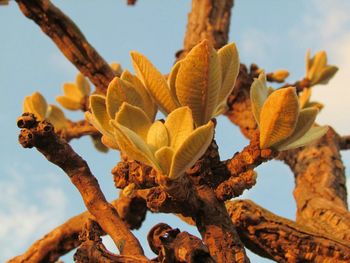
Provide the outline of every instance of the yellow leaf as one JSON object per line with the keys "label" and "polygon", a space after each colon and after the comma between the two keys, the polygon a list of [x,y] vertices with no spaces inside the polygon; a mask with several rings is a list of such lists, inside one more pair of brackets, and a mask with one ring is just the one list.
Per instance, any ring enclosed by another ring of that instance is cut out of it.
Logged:
{"label": "yellow leaf", "polygon": [[254,116],[257,123],[260,124],[260,113],[263,106],[270,93],[266,85],[266,76],[264,72],[261,72],[258,78],[255,78],[251,86],[250,91],[250,95],[252,110]]}
{"label": "yellow leaf", "polygon": [[64,96],[58,96],[57,95],[56,100],[60,105],[66,109],[71,110],[79,110],[81,106],[80,102],[76,100],[72,100],[70,97]]}
{"label": "yellow leaf", "polygon": [[56,130],[60,130],[66,128],[67,126],[67,120],[62,110],[58,107],[54,105],[49,105],[48,109],[47,118],[54,126]]}
{"label": "yellow leaf", "polygon": [[289,72],[286,70],[278,70],[274,72],[273,71],[272,77],[274,80],[275,81],[280,82],[284,82],[287,77],[289,76]]}
{"label": "yellow leaf", "polygon": [[170,73],[168,77],[168,83],[170,90],[171,93],[177,105],[177,106],[181,106],[177,98],[176,91],[176,80],[178,72],[179,69],[181,64],[181,60],[180,60],[173,66]]}
{"label": "yellow leaf", "polygon": [[290,136],[293,132],[298,119],[299,109],[298,98],[294,87],[290,87],[286,88],[280,89],[271,94],[266,100],[261,110],[260,117],[260,148],[263,149],[268,148],[280,142]]}
{"label": "yellow leaf", "polygon": [[168,146],[169,144],[168,132],[164,124],[160,121],[157,121],[153,123],[150,128],[147,135],[147,144],[153,147],[155,148],[153,149],[160,149],[161,147]]}
{"label": "yellow leaf", "polygon": [[186,170],[192,167],[199,158],[205,153],[213,138],[214,130],[214,126],[213,122],[209,121],[208,123],[204,125],[199,127],[191,133],[188,137],[183,143],[175,152],[173,158],[171,167],[169,175],[169,178],[174,179],[178,178],[178,177],[183,175]]}
{"label": "yellow leaf", "polygon": [[322,126],[318,127],[313,127],[300,138],[297,140],[288,145],[284,146],[285,147],[278,149],[281,151],[298,148],[304,146],[313,142],[319,139],[326,134],[328,130],[328,126]]}
{"label": "yellow leaf", "polygon": [[168,132],[170,146],[175,150],[185,141],[192,132],[193,130],[194,125],[192,116],[191,111],[189,107],[182,107],[175,110],[169,114],[164,124]]}
{"label": "yellow leaf", "polygon": [[152,124],[147,115],[138,107],[129,104],[125,102],[124,102],[117,113],[115,117],[115,121],[119,124],[133,131],[145,141],[146,141],[148,131]]}
{"label": "yellow leaf", "polygon": [[162,75],[145,56],[137,52],[131,52],[132,62],[134,68],[137,76],[141,79],[144,85],[150,93],[161,109],[163,111],[166,113],[170,113],[172,111],[177,108],[175,101],[171,94],[168,86],[165,79]]}
{"label": "yellow leaf", "polygon": [[327,62],[327,56],[325,51],[318,51],[313,58],[310,63],[311,64],[308,72],[307,73],[307,78],[311,81],[311,85],[312,85],[316,84],[318,79],[319,79],[321,72],[322,69],[326,66]]}
{"label": "yellow leaf", "polygon": [[141,137],[131,130],[124,126],[119,124],[115,121],[111,120],[111,124],[114,128],[117,139],[118,144],[122,152],[128,155],[129,159],[130,158],[151,166],[157,170],[162,171],[151,151],[147,144],[143,141]]}
{"label": "yellow leaf", "polygon": [[106,147],[117,150],[121,150],[120,149],[117,142],[116,136],[113,135],[113,137],[111,136],[109,136],[105,134],[103,136],[102,134],[101,141]]}
{"label": "yellow leaf", "polygon": [[104,134],[108,133],[111,136],[113,134],[113,130],[109,122],[111,118],[109,116],[107,112],[105,103],[106,101],[105,97],[101,95],[91,95],[90,98],[90,102],[91,112],[93,116],[94,121],[92,124]]}
{"label": "yellow leaf", "polygon": [[82,97],[90,95],[90,85],[88,81],[84,76],[83,74],[79,73],[76,77],[76,85]]}
{"label": "yellow leaf", "polygon": [[176,91],[177,97],[181,105],[191,107],[193,118],[197,126],[207,123],[213,116],[215,112],[222,80],[221,67],[217,53],[207,40],[203,40],[200,44],[196,45],[181,62],[181,66],[179,69],[176,80]]}
{"label": "yellow leaf", "polygon": [[309,103],[311,95],[311,88],[304,88],[302,92],[300,93],[299,94],[299,102],[300,108],[304,108],[305,107],[307,103]]}
{"label": "yellow leaf", "polygon": [[23,103],[23,110],[24,114],[26,112],[33,113],[32,109],[31,100],[31,96],[26,96]]}
{"label": "yellow leaf", "polygon": [[64,83],[63,86],[63,90],[65,97],[69,98],[71,100],[78,102],[80,105],[80,101],[82,96],[79,90],[76,85],[77,84],[71,83]]}
{"label": "yellow leaf", "polygon": [[110,66],[117,77],[120,77],[123,71],[121,65],[118,63],[114,63],[116,62],[112,63],[111,62]]}
{"label": "yellow leaf", "polygon": [[126,70],[121,74],[121,79],[130,83],[140,95],[143,100],[144,106],[143,110],[144,110],[152,121],[154,120],[157,112],[157,106],[153,101],[149,93],[146,89],[141,81],[135,76],[128,71]]}
{"label": "yellow leaf", "polygon": [[166,146],[164,146],[157,151],[155,152],[155,156],[163,172],[163,174],[168,175],[170,175],[169,174],[171,167],[172,160],[174,153],[174,152],[170,147]]}
{"label": "yellow leaf", "polygon": [[48,106],[46,101],[44,97],[38,92],[36,92],[31,95],[31,101],[30,99],[31,104],[31,107],[33,112],[38,119],[41,120],[45,119]]}
{"label": "yellow leaf", "polygon": [[292,143],[300,138],[311,128],[314,123],[315,120],[318,113],[318,110],[315,108],[305,108],[300,111],[297,123],[294,130],[293,134],[290,136],[285,140],[275,146],[278,150],[283,148]]}
{"label": "yellow leaf", "polygon": [[220,61],[221,65],[222,77],[222,84],[219,95],[218,100],[218,104],[226,103],[228,97],[231,93],[234,87],[235,82],[239,72],[240,63],[239,59],[239,55],[235,44],[231,43],[226,45],[218,50],[218,54]]}

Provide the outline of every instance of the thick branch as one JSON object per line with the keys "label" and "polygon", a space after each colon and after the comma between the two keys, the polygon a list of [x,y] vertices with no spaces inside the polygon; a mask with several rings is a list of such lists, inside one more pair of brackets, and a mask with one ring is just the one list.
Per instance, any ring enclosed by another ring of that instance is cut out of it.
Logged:
{"label": "thick branch", "polygon": [[64,130],[60,131],[60,136],[68,142],[73,139],[77,139],[87,135],[96,136],[100,135],[100,132],[93,126],[85,120],[80,120],[82,121],[74,122],[70,121],[68,122],[68,126]]}
{"label": "thick branch", "polygon": [[53,126],[45,121],[37,122],[33,115],[23,115],[17,122],[18,126],[22,128],[19,140],[22,146],[26,148],[36,147],[49,161],[55,164],[64,170],[79,191],[89,212],[94,216],[104,231],[109,234],[122,254],[128,254],[143,255],[143,251],[138,241],[129,230],[119,217],[117,212],[111,204],[107,202],[102,192],[96,179],[91,172],[86,162],[72,149],[68,143],[61,139],[53,130]]}
{"label": "thick branch", "polygon": [[347,136],[341,136],[339,139],[339,144],[340,150],[346,150],[350,149],[350,137],[349,135]]}
{"label": "thick branch", "polygon": [[[39,240],[34,243],[25,253],[10,260],[9,263],[20,263],[29,262],[33,263],[42,262],[55,262],[62,256],[80,245],[81,242],[78,237],[85,223],[89,219],[96,220],[88,211],[75,216],[45,235]],[[112,202],[122,220],[125,222],[130,229],[138,229],[145,218],[146,212],[146,205],[142,198],[134,197],[130,198],[123,196]]]}
{"label": "thick branch", "polygon": [[284,153],[280,156],[291,168],[295,176],[296,185],[294,191],[294,196],[297,202],[297,219],[298,223],[307,225],[312,228],[329,234],[341,239],[350,241],[350,215],[347,209],[347,200],[345,170],[341,160],[338,144],[338,135],[331,129],[326,135],[316,143],[301,149]]}
{"label": "thick branch", "polygon": [[106,93],[109,82],[113,79],[114,75],[113,71],[105,61],[85,38],[74,22],[48,0],[16,0],[23,14],[39,25],[43,32],[49,36],[69,61],[75,65],[84,75],[88,77],[95,86],[98,93]]}
{"label": "thick branch", "polygon": [[227,207],[230,215],[235,225],[242,240],[246,246],[259,255],[272,259],[279,262],[350,262],[350,243],[337,240],[326,235],[314,232],[304,226],[283,218],[279,217],[272,213],[247,200],[242,200],[227,203]]}
{"label": "thick branch", "polygon": [[231,12],[234,0],[223,0],[219,1],[211,0],[192,0],[192,9],[188,16],[188,20],[187,29],[184,41],[184,50],[180,51],[176,56],[181,58],[185,56],[192,48],[202,40],[207,39],[212,43],[215,48],[219,48],[225,45],[228,41],[228,36]]}

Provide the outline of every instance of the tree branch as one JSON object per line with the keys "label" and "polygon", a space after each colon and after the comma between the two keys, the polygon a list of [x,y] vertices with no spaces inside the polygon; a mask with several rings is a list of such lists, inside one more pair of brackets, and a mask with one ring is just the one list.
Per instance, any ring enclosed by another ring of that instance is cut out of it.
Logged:
{"label": "tree branch", "polygon": [[184,41],[184,49],[178,52],[176,56],[179,58],[183,58],[192,48],[202,40],[208,39],[213,45],[217,49],[225,45],[228,41],[228,36],[232,5],[233,7],[234,0],[223,0],[219,1],[211,0],[192,0],[192,9],[188,16],[188,20],[187,29]]}
{"label": "tree branch", "polygon": [[93,126],[88,122],[85,120],[80,120],[82,121],[74,122],[70,121],[68,122],[68,126],[63,130],[59,132],[59,135],[68,142],[72,140],[73,139],[77,139],[87,135],[96,136],[100,135],[100,132]]}
{"label": "tree branch", "polygon": [[61,139],[53,130],[53,126],[49,123],[45,121],[37,122],[32,114],[28,115],[24,114],[18,120],[17,124],[21,129],[19,140],[21,144],[24,148],[36,147],[49,161],[55,164],[64,170],[79,191],[89,212],[94,216],[105,232],[109,234],[122,254],[126,254],[143,255],[143,251],[138,241],[129,230],[119,217],[117,212],[111,204],[107,202],[98,184],[97,180],[91,172],[86,162],[77,154],[73,150],[68,143]]}
{"label": "tree branch", "polygon": [[341,136],[339,139],[339,146],[340,150],[346,150],[350,149],[350,136],[348,135],[346,136]]}
{"label": "tree branch", "polygon": [[89,78],[92,83],[96,86],[96,92],[105,94],[109,83],[113,78],[114,74],[111,68],[85,38],[82,33],[70,18],[65,15],[62,11],[55,6],[48,0],[16,0],[23,14],[30,19],[37,23],[45,34],[49,36],[69,61],[75,65],[83,74]]}
{"label": "tree branch", "polygon": [[261,256],[269,258],[278,262],[341,262],[345,263],[350,261],[350,243],[338,240],[323,234],[315,232],[300,224],[297,224],[289,220],[279,217],[257,205],[251,201],[245,200],[227,202],[227,208],[232,219],[244,244],[250,249]]}

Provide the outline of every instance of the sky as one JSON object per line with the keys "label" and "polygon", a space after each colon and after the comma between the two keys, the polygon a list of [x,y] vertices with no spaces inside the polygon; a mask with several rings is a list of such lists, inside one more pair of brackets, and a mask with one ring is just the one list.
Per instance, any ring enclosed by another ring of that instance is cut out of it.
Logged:
{"label": "sky", "polygon": [[[34,149],[23,149],[18,143],[18,130],[15,119],[21,114],[23,98],[39,90],[50,103],[55,104],[55,96],[61,95],[63,82],[73,82],[77,71],[60,52],[48,37],[41,32],[37,25],[23,16],[12,0],[9,6],[0,6],[0,92],[1,143],[0,152],[0,262],[24,252],[29,245],[56,226],[85,209],[79,194],[62,171],[50,163]],[[350,134],[349,112],[350,48],[350,2],[346,0],[328,0],[318,1],[236,0],[231,22],[229,40],[237,44],[241,61],[246,64],[256,63],[268,72],[287,68],[290,72],[289,83],[301,79],[305,73],[304,57],[308,48],[314,53],[319,50],[326,50],[330,64],[337,65],[340,69],[335,78],[326,86],[314,87],[312,98],[326,105],[317,119],[318,123],[331,125],[341,134]],[[111,0],[98,1],[86,0],[66,1],[58,0],[53,2],[75,21],[89,41],[108,62],[117,61],[125,68],[132,70],[129,54],[129,50],[136,50],[146,55],[162,73],[169,72],[177,50],[181,49],[191,2],[187,0],[149,1],[139,0],[134,7],[126,6],[125,1]],[[295,219],[295,204],[292,195],[294,180],[289,168],[276,160],[257,167],[258,183],[240,198],[248,198],[277,214],[291,219]],[[89,164],[107,198],[112,201],[119,194],[114,187],[110,170],[117,164],[120,154],[114,150],[105,155],[95,151],[88,137],[72,141],[73,147]],[[230,158],[235,152],[241,150],[247,143],[237,128],[224,117],[219,117],[216,136],[222,160]],[[135,233],[140,239],[148,256],[153,256],[147,246],[145,237],[151,227],[157,223],[164,222],[197,235],[195,228],[184,225],[173,215],[157,215],[149,213],[143,227]],[[75,120],[83,118],[83,114],[65,111],[68,117]],[[249,253],[252,262],[264,263],[269,261]],[[346,166],[350,166],[350,155],[346,152],[341,152]],[[110,249],[114,249],[111,241],[106,238],[105,242]],[[72,254],[62,258],[67,262],[72,262]]]}

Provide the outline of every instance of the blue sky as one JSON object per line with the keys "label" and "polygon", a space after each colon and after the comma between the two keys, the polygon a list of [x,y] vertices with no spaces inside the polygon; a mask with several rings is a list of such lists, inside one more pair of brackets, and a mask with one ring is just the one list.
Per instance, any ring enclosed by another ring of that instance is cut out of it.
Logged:
{"label": "blue sky", "polygon": [[[61,94],[63,82],[73,82],[77,71],[63,56],[49,38],[44,35],[37,26],[22,15],[15,3],[11,2],[9,6],[0,7],[0,89],[3,93],[0,97],[1,146],[0,185],[0,234],[0,262],[24,251],[32,242],[63,221],[85,209],[78,193],[61,170],[49,163],[37,151],[22,149],[17,141],[18,131],[15,120],[21,113],[23,97],[39,90],[50,103],[55,103],[55,96]],[[231,23],[230,40],[237,43],[242,63],[257,63],[268,72],[283,68],[290,70],[290,83],[300,78],[305,74],[304,57],[307,49],[311,48],[313,52],[322,49],[328,52],[330,63],[338,65],[341,69],[328,86],[317,86],[312,97],[327,105],[317,120],[321,123],[330,124],[343,134],[350,134],[348,114],[350,109],[348,84],[350,77],[350,2],[346,0],[303,1],[251,0],[236,0]],[[125,68],[131,69],[129,50],[136,50],[144,54],[164,73],[168,72],[174,60],[174,53],[181,48],[191,2],[187,0],[150,1],[140,0],[135,7],[127,7],[124,1],[111,0],[97,1],[87,0],[66,1],[52,1],[75,21],[90,42],[108,62],[117,61]],[[242,197],[251,199],[279,215],[294,219],[295,205],[292,195],[294,180],[288,168],[280,162],[270,162],[256,169],[259,175],[257,185]],[[114,199],[117,195],[110,173],[111,168],[118,162],[118,151],[106,154],[96,153],[88,137],[71,142],[74,148],[90,165],[108,199]],[[225,117],[219,117],[216,135],[222,158],[228,158],[241,149],[247,142],[233,125]],[[172,215],[149,215],[143,227],[136,235],[144,238],[149,229],[158,222],[167,222],[174,227],[197,233],[194,229],[184,225]],[[67,116],[77,120],[84,116],[80,113],[66,112]],[[345,165],[350,165],[350,154],[343,153]],[[269,262],[252,255],[252,262]],[[71,256],[65,258],[66,262],[72,262]]]}

